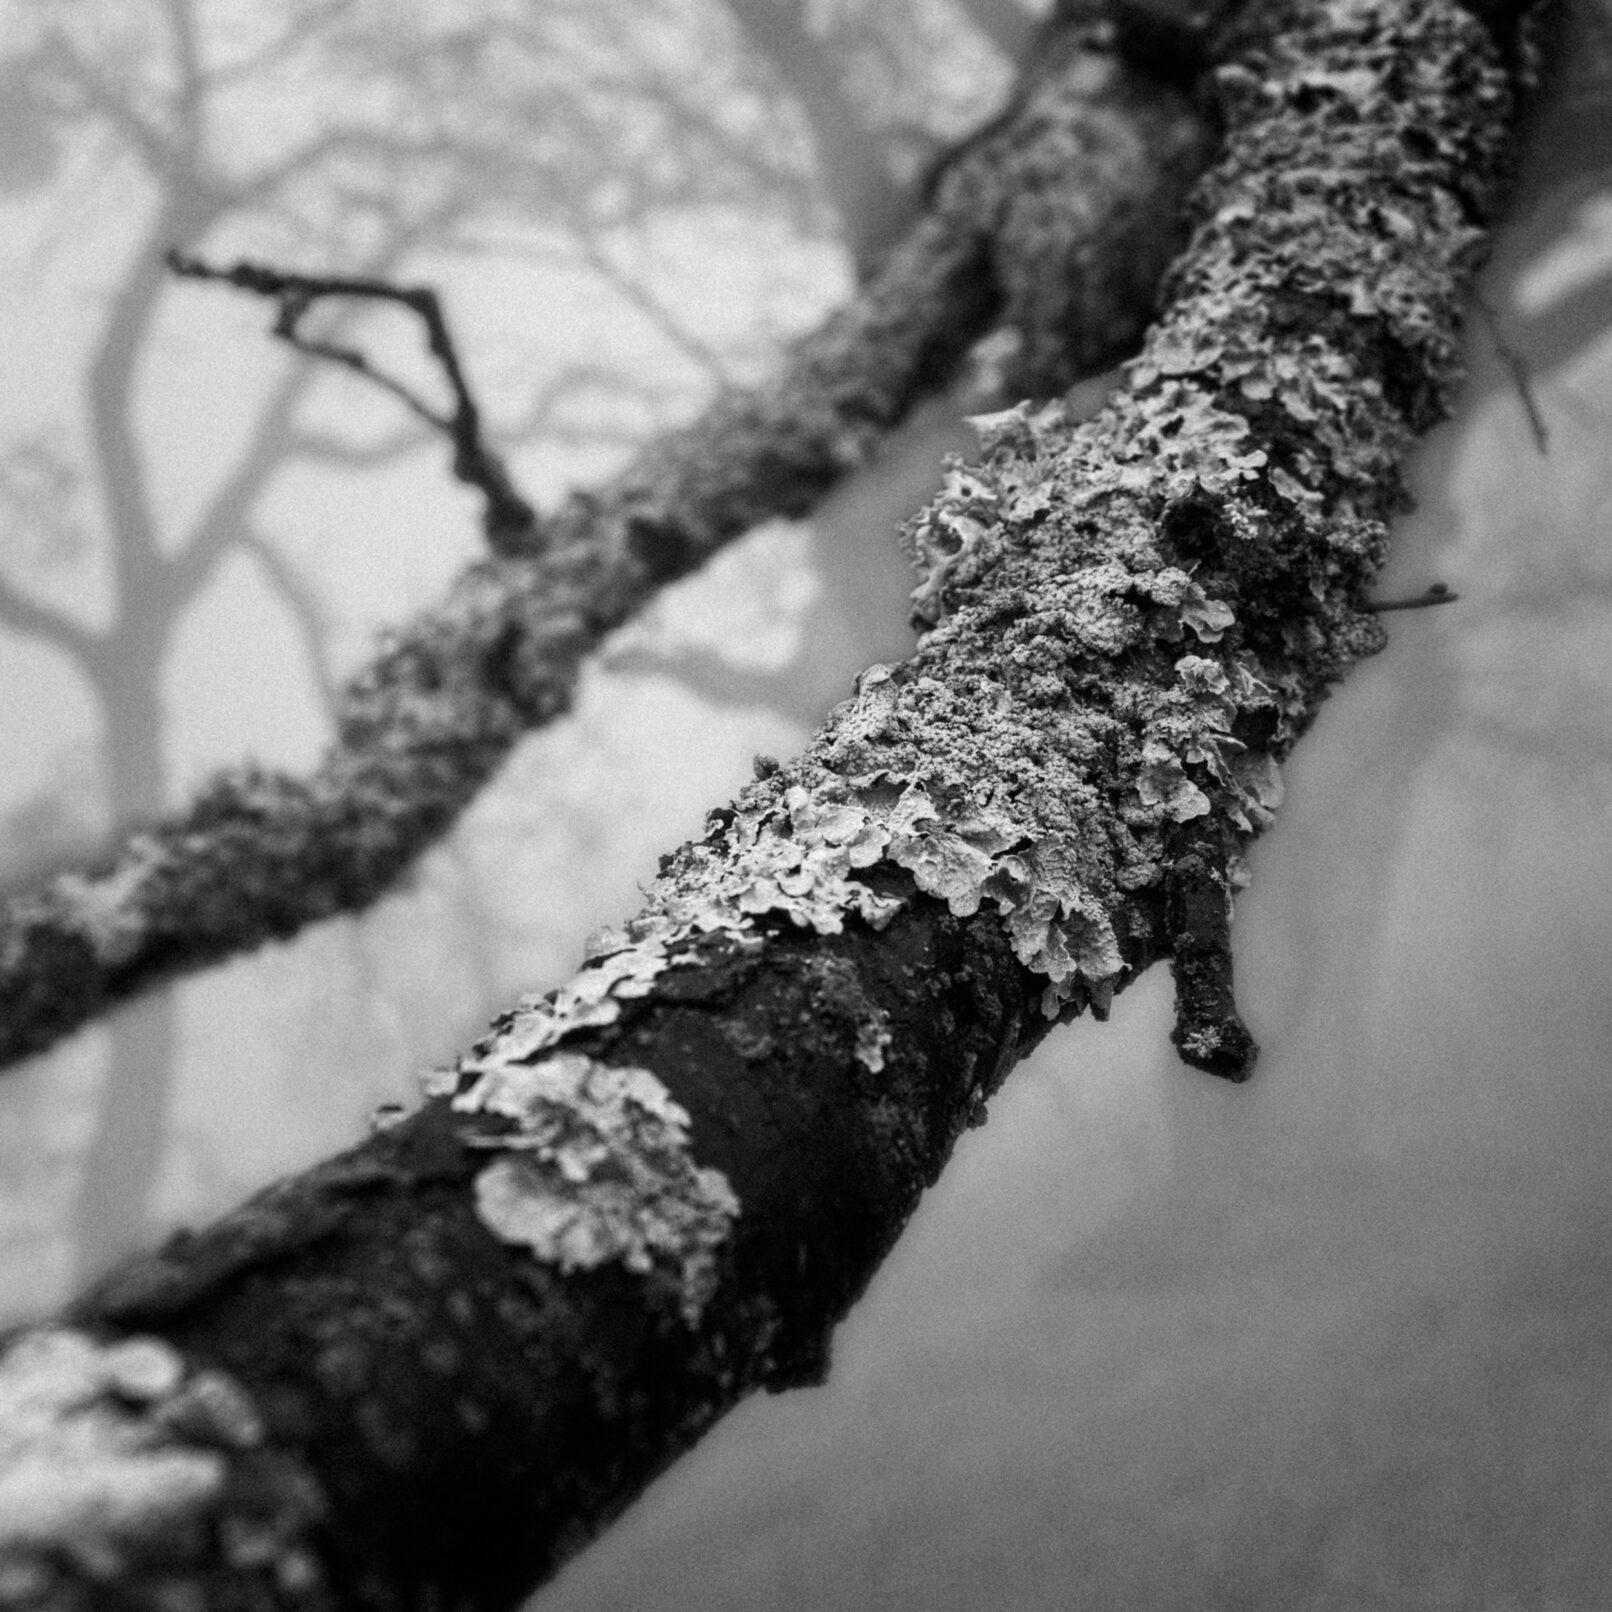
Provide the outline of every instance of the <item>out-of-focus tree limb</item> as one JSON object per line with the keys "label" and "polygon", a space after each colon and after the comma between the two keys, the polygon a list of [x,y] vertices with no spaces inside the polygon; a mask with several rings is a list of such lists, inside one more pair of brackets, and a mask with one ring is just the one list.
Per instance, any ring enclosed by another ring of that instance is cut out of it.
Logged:
{"label": "out-of-focus tree limb", "polygon": [[197,0],[165,0],[165,9],[174,44],[172,58],[177,71],[177,82],[171,95],[172,123],[183,149],[193,152],[202,150],[205,142],[202,120],[208,86],[207,75],[203,69],[194,8]]}
{"label": "out-of-focus tree limb", "polygon": [[644,316],[674,348],[716,383],[726,382],[730,377],[720,354],[692,331],[638,279],[620,265],[606,248],[599,243],[587,221],[578,219],[573,226],[580,240],[582,261],[625,302]]}
{"label": "out-of-focus tree limb", "polygon": [[[500,456],[489,448],[482,431],[480,411],[467,382],[437,294],[428,287],[402,287],[372,276],[314,276],[291,274],[243,260],[224,270],[187,254],[172,251],[166,256],[170,269],[184,277],[222,281],[272,299],[279,307],[272,334],[303,354],[335,363],[377,384],[453,444],[452,471],[456,478],[483,493],[483,529],[494,552],[519,552],[530,545],[537,515],[517,491]],[[314,337],[303,331],[302,320],[316,303],[326,298],[391,301],[411,309],[424,323],[428,350],[443,372],[453,398],[453,410],[445,413],[386,371],[376,366],[361,350],[326,336]]]}
{"label": "out-of-focus tree limb", "polygon": [[308,664],[326,712],[333,717],[339,707],[340,690],[331,672],[329,621],[317,591],[268,537],[250,526],[240,531],[236,540],[259,567],[270,586],[285,607],[303,643]]}
{"label": "out-of-focus tree limb", "polygon": [[355,10],[356,0],[323,0],[323,4],[306,4],[296,7],[280,32],[259,47],[213,69],[210,80],[215,88],[223,88],[242,81],[250,82],[271,68],[293,56],[308,43],[315,40],[334,23]]}
{"label": "out-of-focus tree limb", "polygon": [[91,111],[105,118],[136,151],[153,173],[169,170],[179,149],[171,134],[138,111],[128,95],[120,91],[59,27],[46,33],[39,55],[40,77],[54,96],[64,89],[77,100],[73,111]]}
{"label": "out-of-focus tree limb", "polygon": [[356,1148],[114,1274],[55,1329],[27,1334],[0,1366],[0,1403],[17,1407],[3,1495],[49,1497],[0,1514],[12,1603],[58,1607],[508,1608],[746,1392],[819,1380],[829,1336],[991,1090],[1056,1017],[1097,1010],[1157,957],[1174,957],[1183,1055],[1233,1077],[1246,1072],[1225,951],[1234,856],[1272,816],[1274,773],[1335,679],[1382,640],[1364,594],[1383,556],[1404,455],[1442,415],[1457,372],[1461,297],[1503,187],[1511,94],[1488,36],[1448,0],[1253,0],[1220,78],[1227,148],[1200,195],[1194,239],[1168,279],[1165,311],[1115,399],[1086,426],[1022,406],[980,422],[986,450],[917,520],[933,568],[921,598],[931,629],[902,667],[873,667],[800,759],[774,767],[667,862],[642,914],[565,987],[507,1013],[415,1111]]}
{"label": "out-of-focus tree limb", "polygon": [[343,693],[334,748],[306,779],[249,768],[217,777],[190,808],[135,835],[113,862],[0,906],[0,1060],[39,1050],[111,1004],[153,984],[375,900],[419,853],[448,829],[523,733],[565,710],[582,659],[666,581],[695,569],[719,547],[769,517],[803,515],[927,394],[945,383],[967,348],[1004,312],[1024,324],[1033,351],[1062,351],[1063,381],[1110,364],[1132,346],[1145,322],[1159,272],[1179,241],[1171,224],[1207,150],[1204,124],[1184,96],[1141,75],[1077,31],[1054,29],[1038,57],[1038,84],[1013,117],[947,169],[932,204],[866,291],[794,348],[774,382],[724,393],[696,423],[657,441],[600,493],[579,493],[537,529],[542,553],[472,566],[440,605],[401,631]]}
{"label": "out-of-focus tree limb", "polygon": [[917,207],[914,196],[891,175],[860,113],[844,92],[838,67],[828,56],[825,44],[808,30],[800,0],[726,0],[726,5],[750,45],[771,65],[805,116],[817,154],[820,174],[853,259],[862,275],[870,274],[908,225]]}
{"label": "out-of-focus tree limb", "polygon": [[34,600],[0,575],[0,626],[41,640],[76,657],[84,656],[95,642],[93,635],[70,618]]}

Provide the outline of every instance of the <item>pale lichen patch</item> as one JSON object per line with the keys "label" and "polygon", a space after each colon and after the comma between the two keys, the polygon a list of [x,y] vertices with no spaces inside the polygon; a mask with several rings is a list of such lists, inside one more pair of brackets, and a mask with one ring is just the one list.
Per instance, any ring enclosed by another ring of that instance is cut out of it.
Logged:
{"label": "pale lichen patch", "polygon": [[489,1059],[474,1082],[452,1100],[455,1112],[496,1116],[512,1122],[510,1129],[466,1135],[469,1145],[495,1149],[502,1155],[479,1172],[474,1187],[478,1215],[501,1240],[525,1247],[564,1272],[592,1269],[616,1260],[640,1275],[670,1263],[678,1273],[681,1313],[693,1328],[717,1284],[717,1257],[739,1211],[739,1203],[721,1172],[695,1165],[689,1150],[689,1116],[647,1069],[607,1065],[577,1053],[557,1052],[532,1063]]}
{"label": "pale lichen patch", "polygon": [[166,859],[162,843],[149,834],[134,835],[111,872],[98,876],[67,874],[54,881],[49,899],[57,906],[65,923],[84,936],[99,964],[114,969],[136,955],[144,943],[147,924],[140,897],[149,878],[163,867]]}
{"label": "pale lichen patch", "polygon": [[309,1591],[318,1590],[318,1572],[294,1537],[303,1521],[269,1506],[256,1514],[236,1513],[229,1498],[231,1459],[260,1445],[264,1428],[250,1398],[238,1384],[217,1369],[190,1370],[177,1349],[153,1336],[104,1343],[69,1327],[24,1332],[0,1359],[0,1604],[25,1606],[53,1593],[64,1576],[100,1582],[146,1580],[160,1601],[163,1582],[179,1588],[185,1568],[208,1557],[215,1531],[234,1521],[257,1528],[267,1544],[261,1562],[276,1572],[285,1562],[299,1563]]}
{"label": "pale lichen patch", "polygon": [[894,1039],[889,1026],[889,1014],[881,1009],[875,1009],[872,1016],[859,1022],[856,1035],[855,1056],[870,1072],[877,1073],[885,1067],[886,1053]]}
{"label": "pale lichen patch", "polygon": [[614,950],[596,936],[593,961],[563,986],[542,996],[525,998],[500,1025],[497,1038],[499,1058],[510,1060],[529,1059],[558,1043],[568,1032],[612,1023],[620,1015],[620,1002],[649,994],[656,977],[670,964],[664,936],[647,936],[638,944],[625,940]]}

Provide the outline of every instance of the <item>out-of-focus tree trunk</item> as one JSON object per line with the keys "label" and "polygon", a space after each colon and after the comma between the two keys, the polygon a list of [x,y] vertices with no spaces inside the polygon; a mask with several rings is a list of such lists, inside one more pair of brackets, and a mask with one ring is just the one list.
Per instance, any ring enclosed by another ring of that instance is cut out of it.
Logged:
{"label": "out-of-focus tree trunk", "polygon": [[[82,1167],[72,1225],[75,1276],[81,1281],[94,1278],[147,1239],[147,1211],[162,1156],[169,1116],[169,1098],[178,1048],[178,1002],[172,991],[159,993],[111,1017],[103,1085]],[[160,655],[117,654],[118,678],[96,690],[103,703],[105,778],[115,824],[131,827],[155,819],[167,802]],[[166,635],[156,635],[146,648],[160,651]]]}
{"label": "out-of-focus tree trunk", "polygon": [[[150,333],[165,274],[155,251],[143,252],[113,301],[88,374],[90,440],[101,485],[110,545],[116,616],[111,628],[83,660],[102,718],[102,773],[107,816],[116,835],[153,820],[167,807],[163,671],[185,599],[169,585],[170,561],[161,551],[149,477],[134,418],[138,365]],[[96,1276],[145,1239],[148,1204],[162,1156],[178,1047],[178,1011],[171,992],[111,1021],[107,1060],[71,1224],[73,1270],[81,1280]],[[217,205],[197,188],[180,184],[154,221],[150,241],[191,240],[210,225]]]}

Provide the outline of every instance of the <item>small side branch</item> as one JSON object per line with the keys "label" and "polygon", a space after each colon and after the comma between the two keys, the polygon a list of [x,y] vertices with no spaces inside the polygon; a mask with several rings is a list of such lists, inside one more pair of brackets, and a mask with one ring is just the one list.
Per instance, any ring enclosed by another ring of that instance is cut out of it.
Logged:
{"label": "small side branch", "polygon": [[1173,963],[1177,1017],[1171,1038],[1185,1062],[1238,1084],[1251,1076],[1258,1049],[1237,1008],[1233,988],[1233,964],[1230,935],[1231,905],[1226,867],[1227,852],[1215,831],[1205,827],[1195,834],[1183,835],[1165,881],[1166,924]]}
{"label": "small side branch", "polygon": [[1368,602],[1363,608],[1374,613],[1381,613],[1391,611],[1420,609],[1458,602],[1460,596],[1445,583],[1433,583],[1421,594],[1400,599]]}
{"label": "small side branch", "polygon": [[1473,302],[1484,322],[1499,358],[1511,377],[1528,423],[1535,446],[1541,456],[1547,456],[1549,451],[1548,429],[1533,388],[1531,369],[1526,358],[1506,338],[1497,312],[1481,293],[1474,295]]}
{"label": "small side branch", "polygon": [[[172,249],[165,258],[170,270],[181,277],[222,282],[276,301],[277,312],[272,334],[300,352],[335,363],[377,384],[430,426],[449,438],[454,448],[453,471],[457,479],[480,490],[486,501],[482,524],[489,543],[496,553],[508,556],[532,553],[540,544],[537,517],[531,504],[519,494],[502,460],[483,440],[479,407],[472,396],[436,293],[428,287],[401,287],[379,278],[292,274],[241,259],[227,269]],[[327,297],[351,297],[398,303],[414,312],[424,323],[429,351],[441,366],[455,402],[450,414],[434,408],[403,382],[377,367],[358,349],[305,335],[301,321],[315,303]]]}

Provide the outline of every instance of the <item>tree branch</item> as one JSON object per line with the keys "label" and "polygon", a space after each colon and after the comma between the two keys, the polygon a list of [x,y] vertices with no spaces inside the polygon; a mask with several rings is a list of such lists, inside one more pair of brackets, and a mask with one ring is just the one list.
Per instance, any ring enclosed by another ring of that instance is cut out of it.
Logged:
{"label": "tree branch", "polygon": [[1111,364],[1135,342],[1159,271],[1178,239],[1168,227],[1206,152],[1204,125],[1185,97],[1096,50],[1067,52],[1010,121],[957,161],[923,217],[869,288],[794,349],[777,380],[756,389],[726,391],[697,422],[654,443],[600,494],[577,494],[545,524],[550,547],[533,559],[499,559],[470,567],[442,605],[413,622],[342,695],[336,746],[308,779],[247,769],[220,775],[189,809],[134,837],[115,861],[0,907],[0,1062],[37,1051],[113,1003],[153,984],[377,899],[417,854],[445,833],[522,734],[566,709],[581,659],[670,579],[693,571],[721,546],[769,517],[804,515],[931,391],[941,386],[1002,305],[987,245],[1008,198],[1025,184],[1069,199],[1030,240],[1045,275],[1057,281],[1063,348],[1068,380]]}
{"label": "tree branch", "polygon": [[92,659],[96,644],[95,636],[58,612],[40,604],[18,589],[8,580],[0,575],[0,625],[9,630],[39,638],[85,665]]}
{"label": "tree branch", "polygon": [[214,88],[220,88],[242,81],[259,81],[266,70],[290,58],[305,44],[315,38],[333,22],[354,9],[354,0],[326,0],[323,4],[309,5],[289,21],[280,33],[259,48],[216,68],[213,74]]}
{"label": "tree branch", "polygon": [[174,124],[180,135],[180,145],[193,167],[200,167],[204,135],[202,110],[208,78],[202,63],[193,0],[166,0],[165,9],[173,44],[173,60],[176,83],[173,93]]}
{"label": "tree branch", "polygon": [[1227,1075],[1245,1072],[1223,946],[1230,857],[1271,818],[1274,772],[1335,677],[1382,638],[1360,601],[1382,555],[1405,452],[1441,415],[1455,377],[1461,292],[1507,161],[1508,86],[1485,34],[1445,0],[1257,0],[1220,77],[1227,150],[1199,197],[1198,228],[1127,388],[1085,427],[1021,407],[981,422],[985,451],[918,520],[934,560],[929,632],[905,665],[872,669],[801,758],[764,776],[668,861],[643,913],[560,990],[504,1015],[415,1112],[360,1146],[114,1275],[70,1310],[67,1329],[29,1334],[0,1366],[0,1400],[26,1415],[0,1494],[50,1497],[0,1514],[11,1580],[50,1605],[508,1608],[744,1393],[820,1379],[829,1336],[991,1090],[1052,1021],[1106,1002],[1159,955],[1177,956],[1182,1053]]}
{"label": "tree branch", "polygon": [[61,70],[66,81],[82,95],[84,107],[104,116],[142,156],[150,172],[161,175],[171,168],[175,154],[169,135],[138,114],[129,96],[118,91],[76,47],[65,30],[54,26],[43,39],[40,56],[43,65]]}
{"label": "tree branch", "polygon": [[1529,363],[1510,341],[1494,307],[1481,293],[1474,293],[1473,302],[1488,332],[1496,353],[1511,379],[1528,424],[1535,448],[1542,457],[1549,454],[1549,431],[1533,385],[1533,377]]}
{"label": "tree branch", "polygon": [[1401,599],[1370,601],[1363,608],[1376,613],[1434,607],[1459,602],[1460,596],[1442,582],[1429,585],[1421,594]]}
{"label": "tree branch", "polygon": [[729,374],[720,354],[683,325],[659,299],[654,296],[642,282],[623,269],[597,241],[587,219],[577,218],[572,223],[581,242],[581,259],[631,307],[635,309],[679,351],[706,375],[707,379],[720,384],[729,379]]}
{"label": "tree branch", "polygon": [[727,7],[751,47],[766,60],[803,114],[817,154],[821,177],[859,272],[864,276],[874,269],[916,211],[916,197],[892,178],[858,110],[846,97],[825,47],[807,28],[799,0],[726,0]]}
{"label": "tree branch", "polygon": [[[624,645],[612,648],[603,661],[604,669],[616,675],[662,677],[676,682],[683,690],[719,709],[765,707],[797,721],[807,718],[807,710],[794,699],[802,683],[796,665],[760,669],[738,665],[715,649],[697,645],[661,651],[642,645]],[[820,704],[809,714],[813,723],[822,712]]]}
{"label": "tree branch", "polygon": [[988,38],[997,49],[1011,61],[1017,61],[1035,31],[1036,19],[1018,0],[962,0],[961,9],[972,25]]}
{"label": "tree branch", "polygon": [[287,184],[307,173],[322,161],[341,156],[383,159],[401,167],[426,165],[434,158],[455,153],[438,137],[406,138],[393,134],[383,135],[362,127],[348,128],[327,128],[314,137],[269,162],[231,185],[231,200],[241,207],[265,204]]}
{"label": "tree branch", "polygon": [[287,438],[288,455],[354,470],[368,470],[387,466],[427,445],[432,439],[433,433],[419,429],[404,428],[372,441],[352,442],[326,431],[297,427],[289,432]]}
{"label": "tree branch", "polygon": [[[495,554],[530,552],[540,545],[535,510],[517,491],[502,460],[483,441],[479,410],[467,383],[436,292],[426,287],[400,287],[380,278],[294,275],[242,260],[229,269],[216,268],[197,257],[170,250],[165,257],[170,269],[181,277],[221,281],[274,300],[278,309],[272,334],[303,354],[333,362],[379,385],[454,445],[453,475],[481,492],[485,501],[482,526]],[[393,302],[412,310],[424,323],[428,349],[443,371],[453,398],[452,413],[445,414],[429,406],[413,390],[373,364],[359,349],[303,334],[302,320],[312,307],[328,297]]]}

